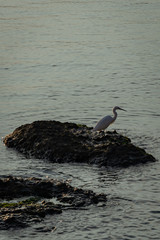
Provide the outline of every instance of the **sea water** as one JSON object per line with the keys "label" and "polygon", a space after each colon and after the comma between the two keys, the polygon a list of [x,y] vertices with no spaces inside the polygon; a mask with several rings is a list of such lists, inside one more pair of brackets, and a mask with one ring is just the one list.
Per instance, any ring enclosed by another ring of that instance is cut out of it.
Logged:
{"label": "sea water", "polygon": [[[159,121],[160,113],[160,0],[154,0],[65,0],[0,0],[0,7],[0,136],[3,137],[11,132],[18,126],[38,120],[55,120],[79,123],[94,127],[97,121],[102,117],[112,113],[112,108],[117,105],[127,110],[127,112],[119,111],[117,120],[108,130],[115,130],[131,138],[133,143],[143,148],[160,160],[160,125]],[[11,149],[7,149],[1,140],[0,149],[1,153],[0,164],[0,173],[1,177],[8,175],[27,177],[33,176],[43,178],[47,177],[70,181],[70,185],[108,194],[107,206],[91,206],[84,210],[70,211],[65,211],[60,215],[46,217],[42,223],[36,224],[29,228],[18,230],[1,231],[1,240],[16,239],[63,239],[67,240],[74,239],[79,240],[90,239],[94,240],[119,239],[160,239],[160,190],[159,186],[160,172],[160,166],[159,162],[123,169],[107,169],[85,164],[53,164],[43,160],[29,159]],[[56,226],[56,231],[52,232],[46,230]]]}

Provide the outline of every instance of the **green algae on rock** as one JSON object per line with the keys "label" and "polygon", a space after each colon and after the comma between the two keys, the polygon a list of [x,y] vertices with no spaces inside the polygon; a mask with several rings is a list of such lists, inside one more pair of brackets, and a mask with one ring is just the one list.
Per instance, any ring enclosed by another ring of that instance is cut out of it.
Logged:
{"label": "green algae on rock", "polygon": [[[23,228],[28,226],[35,222],[41,222],[46,215],[50,215],[59,214],[63,211],[67,209],[81,209],[92,204],[96,204],[101,202],[105,203],[107,200],[106,194],[97,194],[90,190],[85,190],[73,187],[68,184],[68,183],[52,179],[26,178],[7,176],[9,177],[4,178],[0,178],[0,200],[2,201],[0,204],[0,230],[5,230],[11,228]],[[27,199],[22,201],[17,199],[27,197]],[[53,199],[57,200],[56,204],[52,201]]]}
{"label": "green algae on rock", "polygon": [[151,155],[147,153],[142,149],[132,144],[130,139],[117,133],[116,131],[112,132],[101,133],[93,132],[93,129],[88,127],[85,125],[80,125],[73,123],[63,123],[56,121],[35,121],[34,123],[28,124],[23,125],[16,129],[13,133],[8,135],[4,138],[4,142],[7,147],[13,148],[27,156],[32,156],[36,158],[47,159],[52,162],[56,162],[60,163],[65,162],[83,162],[91,164],[96,164],[107,167],[109,166],[114,167],[125,167],[142,163],[150,162],[154,162],[155,158]]}

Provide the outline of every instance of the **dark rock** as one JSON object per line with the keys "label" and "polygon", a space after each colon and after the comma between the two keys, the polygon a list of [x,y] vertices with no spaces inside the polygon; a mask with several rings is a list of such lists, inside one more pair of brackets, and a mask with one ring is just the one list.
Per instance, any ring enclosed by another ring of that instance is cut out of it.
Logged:
{"label": "dark rock", "polygon": [[26,155],[27,156],[34,156],[35,158],[48,159],[49,161],[61,163],[64,162],[83,162],[93,164],[97,164],[101,166],[123,167],[127,167],[131,165],[135,165],[140,163],[153,162],[156,160],[152,155],[148,154],[142,149],[132,144],[130,139],[124,136],[120,135],[115,131],[113,132],[101,133],[93,132],[92,129],[84,125],[79,125],[72,123],[63,123],[56,121],[37,121],[30,124],[24,125],[18,128],[11,134],[5,137],[4,142],[7,147],[13,148]]}
{"label": "dark rock", "polygon": [[27,221],[24,221],[24,217],[20,216],[20,213],[19,215],[15,214],[14,213],[13,209],[11,213],[4,214],[6,213],[2,212],[2,215],[0,217],[0,229],[18,228],[23,228],[28,226],[29,225],[25,222]]}
{"label": "dark rock", "polygon": [[[0,197],[3,201],[0,205],[0,229],[19,228],[29,226],[33,222],[38,222],[42,220],[47,214],[60,214],[63,210],[72,208],[73,209],[79,209],[82,207],[107,201],[106,195],[102,194],[97,194],[92,191],[84,190],[75,188],[71,186],[67,183],[51,179],[43,180],[45,179],[31,178],[18,178],[9,176],[5,178],[0,179]],[[14,200],[21,197],[30,197],[29,199],[21,201],[13,202],[3,202],[6,200]],[[46,200],[51,198],[55,198],[60,204],[54,204],[53,202],[49,202]]]}

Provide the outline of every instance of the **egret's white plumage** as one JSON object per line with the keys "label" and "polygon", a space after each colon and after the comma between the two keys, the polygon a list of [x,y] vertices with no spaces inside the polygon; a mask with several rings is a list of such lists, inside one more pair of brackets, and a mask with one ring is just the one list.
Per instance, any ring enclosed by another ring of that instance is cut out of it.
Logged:
{"label": "egret's white plumage", "polygon": [[113,114],[114,114],[113,118],[112,116],[106,116],[101,119],[97,124],[93,130],[96,131],[100,131],[105,129],[116,120],[117,116],[117,114],[116,110],[120,110],[127,111],[117,106],[116,105],[113,109]]}

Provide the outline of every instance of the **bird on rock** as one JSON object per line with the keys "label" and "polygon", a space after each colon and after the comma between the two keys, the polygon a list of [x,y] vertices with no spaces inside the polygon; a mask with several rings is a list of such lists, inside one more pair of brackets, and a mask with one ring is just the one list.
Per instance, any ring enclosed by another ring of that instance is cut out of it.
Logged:
{"label": "bird on rock", "polygon": [[111,124],[115,121],[117,117],[117,113],[116,110],[120,110],[127,111],[117,106],[116,105],[113,109],[113,113],[114,115],[113,117],[108,115],[104,117],[98,122],[93,130],[95,131],[99,131],[104,130]]}

